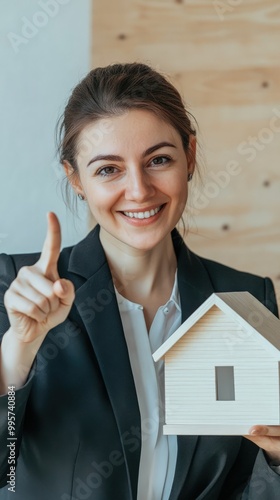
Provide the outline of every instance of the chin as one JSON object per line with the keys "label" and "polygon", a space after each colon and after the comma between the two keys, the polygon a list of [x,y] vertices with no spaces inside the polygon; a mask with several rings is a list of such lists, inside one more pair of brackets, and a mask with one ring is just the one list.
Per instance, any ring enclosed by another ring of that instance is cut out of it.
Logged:
{"label": "chin", "polygon": [[128,245],[137,250],[142,251],[149,251],[153,249],[159,245],[166,239],[166,235],[161,236],[163,237],[156,238],[151,235],[147,235],[143,238],[138,238],[140,239],[132,238],[128,241],[124,241],[123,243]]}

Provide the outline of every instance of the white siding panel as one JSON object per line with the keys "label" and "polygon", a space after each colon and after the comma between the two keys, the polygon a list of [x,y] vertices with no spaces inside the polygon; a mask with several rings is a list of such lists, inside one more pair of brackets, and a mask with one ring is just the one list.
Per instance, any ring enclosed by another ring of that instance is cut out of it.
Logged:
{"label": "white siding panel", "polygon": [[[167,354],[165,358],[166,396],[166,424],[181,424],[185,423],[194,424],[200,422],[204,424],[221,422],[227,424],[245,424],[252,425],[252,423],[275,424],[279,423],[279,382],[278,365],[271,357],[268,352],[263,350],[253,336],[242,330],[222,312],[215,307],[210,310]],[[235,401],[216,401],[215,366],[234,366]]]}

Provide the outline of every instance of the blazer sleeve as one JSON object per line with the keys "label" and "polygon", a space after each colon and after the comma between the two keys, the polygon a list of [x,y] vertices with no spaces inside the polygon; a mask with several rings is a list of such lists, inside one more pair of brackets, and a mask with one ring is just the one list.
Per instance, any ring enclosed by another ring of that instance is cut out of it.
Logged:
{"label": "blazer sleeve", "polygon": [[[280,489],[280,475],[270,467],[263,450],[259,449],[255,460],[252,452],[254,445],[244,437],[236,462],[227,479],[226,486],[223,490],[220,499],[227,498],[230,500],[278,500]],[[279,317],[276,297],[273,284],[270,278],[264,278],[264,283],[263,302],[270,311]],[[248,481],[248,465],[253,460],[253,467]],[[235,491],[230,494],[229,491]],[[234,486],[238,483],[238,487]]]}
{"label": "blazer sleeve", "polygon": [[[7,475],[10,469],[10,465],[8,462],[11,449],[6,446],[13,441],[6,439],[9,437],[8,432],[8,395],[2,395],[0,398],[0,488],[6,486],[8,478]],[[13,259],[13,258],[3,253],[0,257],[0,341],[2,341],[3,335],[10,327],[8,316],[4,304],[4,295],[17,274]],[[15,418],[15,429],[16,459],[17,459],[19,452],[22,436],[22,432],[26,406],[31,389],[34,372],[33,368],[25,385],[21,388],[15,391],[15,406],[14,410]]]}
{"label": "blazer sleeve", "polygon": [[[277,298],[275,292],[274,286],[272,280],[269,278],[265,278],[264,281],[264,304],[273,314],[279,318],[279,314],[277,302]],[[280,331],[279,334],[280,336]]]}
{"label": "blazer sleeve", "polygon": [[[254,466],[252,475],[245,493],[244,499],[253,500],[257,498],[260,500],[267,500],[265,499],[275,500],[279,498],[280,486],[280,475],[271,468],[266,459],[265,454],[261,449],[257,456]],[[278,318],[279,316],[276,294],[271,279],[267,278],[265,280],[265,298],[264,302],[267,308],[271,310]]]}

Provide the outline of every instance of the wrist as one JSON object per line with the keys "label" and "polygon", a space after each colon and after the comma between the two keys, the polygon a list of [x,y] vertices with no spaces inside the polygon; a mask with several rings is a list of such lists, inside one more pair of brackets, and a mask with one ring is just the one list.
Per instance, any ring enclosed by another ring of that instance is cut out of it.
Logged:
{"label": "wrist", "polygon": [[0,349],[0,394],[6,394],[8,385],[13,385],[18,389],[24,385],[28,377],[30,370],[43,339],[44,338],[37,339],[29,343],[20,341],[18,337],[12,329],[11,327],[3,337]]}

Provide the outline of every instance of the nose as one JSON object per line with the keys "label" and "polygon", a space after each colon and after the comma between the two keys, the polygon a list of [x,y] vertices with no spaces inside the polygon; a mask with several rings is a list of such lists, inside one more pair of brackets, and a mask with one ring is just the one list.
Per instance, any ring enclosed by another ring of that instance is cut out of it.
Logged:
{"label": "nose", "polygon": [[155,193],[155,189],[149,176],[146,172],[141,169],[133,169],[128,173],[126,181],[125,198],[130,201],[135,201],[139,203],[144,201],[152,197]]}

